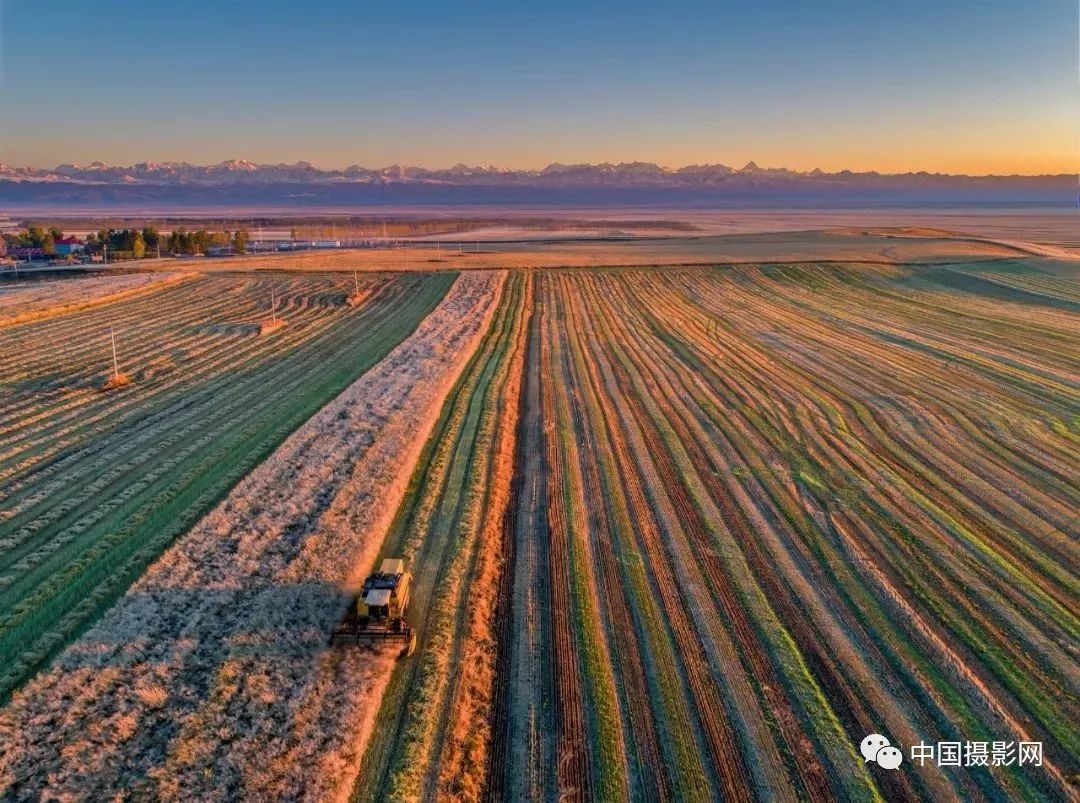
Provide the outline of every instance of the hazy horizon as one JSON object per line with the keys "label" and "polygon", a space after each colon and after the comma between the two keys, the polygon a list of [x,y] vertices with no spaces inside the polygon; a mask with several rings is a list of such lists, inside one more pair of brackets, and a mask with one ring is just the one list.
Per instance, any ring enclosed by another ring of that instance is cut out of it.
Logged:
{"label": "hazy horizon", "polygon": [[785,0],[758,9],[730,3],[628,4],[614,12],[593,2],[565,8],[517,8],[475,0],[449,8],[425,2],[409,9],[363,8],[335,0],[298,15],[295,5],[269,0],[253,15],[240,5],[191,0],[179,16],[172,8],[108,0],[89,5],[69,0],[9,1],[0,7],[0,161],[45,168],[63,163],[169,161],[213,164],[236,157],[260,163],[308,161],[324,169],[402,164],[439,168],[465,162],[534,170],[549,164],[648,161],[666,165],[755,163],[800,170],[1042,175],[1077,172],[1076,4],[1062,0],[1039,3],[912,0],[884,9],[850,0],[807,5]]}

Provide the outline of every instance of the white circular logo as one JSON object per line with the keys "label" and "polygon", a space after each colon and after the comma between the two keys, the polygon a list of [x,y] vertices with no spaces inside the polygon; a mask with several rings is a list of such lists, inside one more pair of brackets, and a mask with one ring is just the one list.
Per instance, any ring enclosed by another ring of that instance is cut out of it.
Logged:
{"label": "white circular logo", "polygon": [[875,762],[884,769],[894,770],[898,768],[902,762],[903,755],[900,749],[891,745],[890,741],[884,736],[876,732],[865,737],[860,744],[860,751],[866,762]]}

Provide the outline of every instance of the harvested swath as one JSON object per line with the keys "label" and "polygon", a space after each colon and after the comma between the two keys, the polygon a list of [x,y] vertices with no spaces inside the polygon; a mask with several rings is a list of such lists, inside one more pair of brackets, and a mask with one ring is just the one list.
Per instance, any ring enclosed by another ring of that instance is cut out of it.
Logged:
{"label": "harvested swath", "polygon": [[0,285],[0,327],[33,321],[86,309],[156,291],[177,283],[198,278],[196,273],[153,273],[99,276],[45,281],[32,279],[13,286]]}
{"label": "harvested swath", "polygon": [[369,743],[355,796],[361,799],[429,799],[476,800],[481,796],[492,736],[491,703],[495,685],[497,599],[504,565],[503,536],[516,440],[517,418],[531,290],[529,276],[517,275],[508,282],[490,330],[449,398],[406,501],[387,540],[384,550],[407,556],[413,569],[412,619],[419,635],[416,657],[396,672],[384,697],[375,736]]}
{"label": "harvested swath", "polygon": [[62,654],[53,667],[18,692],[0,716],[0,794],[18,798],[71,795],[98,798],[120,795],[161,799],[323,799],[347,790],[393,661],[392,651],[329,650],[325,637],[349,601],[343,589],[370,568],[442,401],[488,326],[502,280],[501,275],[477,274],[461,277],[413,334],[302,427],[171,548],[94,628]]}
{"label": "harvested swath", "polygon": [[[145,296],[81,312],[0,330],[0,379],[5,387],[0,414],[0,651],[7,657],[0,673],[0,697],[5,695],[111,603],[175,537],[189,528],[290,432],[408,335],[435,305],[454,279],[448,275],[367,278],[374,291],[368,305],[354,311],[340,304],[344,284],[339,277],[215,276],[194,280]],[[269,339],[254,336],[272,286],[292,324]],[[101,393],[103,369],[114,372],[109,330],[122,342],[123,368],[135,384]]]}
{"label": "harvested swath", "polygon": [[[1080,752],[1075,691],[1080,685],[1080,667],[1070,646],[1080,635],[1076,527],[1080,386],[1076,269],[1055,268],[994,281],[969,281],[970,265],[943,282],[941,268],[793,265],[700,270],[540,273],[519,457],[511,607],[503,645],[508,676],[495,705],[508,757],[493,763],[491,788],[502,797],[758,798],[1069,798]],[[900,745],[953,740],[1043,741],[1044,767],[909,768],[902,773],[877,772],[855,754],[863,735],[882,729]]]}

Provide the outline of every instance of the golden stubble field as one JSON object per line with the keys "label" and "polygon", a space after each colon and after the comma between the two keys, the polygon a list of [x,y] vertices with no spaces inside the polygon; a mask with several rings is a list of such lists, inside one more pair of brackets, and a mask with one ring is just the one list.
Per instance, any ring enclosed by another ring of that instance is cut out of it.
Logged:
{"label": "golden stubble field", "polygon": [[503,240],[462,240],[437,244],[428,240],[402,243],[391,249],[340,249],[253,255],[236,258],[161,262],[171,270],[186,268],[201,271],[236,270],[280,270],[407,271],[523,268],[731,264],[765,262],[823,261],[901,263],[942,263],[1017,257],[1029,254],[1029,245],[992,242],[962,234],[931,229],[882,229],[878,228],[798,231],[615,239],[581,239],[568,232],[568,239],[526,239],[527,232],[517,232]]}

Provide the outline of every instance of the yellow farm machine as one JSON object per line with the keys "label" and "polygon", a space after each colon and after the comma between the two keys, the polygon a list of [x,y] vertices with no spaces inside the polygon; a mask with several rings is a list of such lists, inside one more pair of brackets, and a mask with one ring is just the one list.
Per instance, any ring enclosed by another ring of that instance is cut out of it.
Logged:
{"label": "yellow farm machine", "polygon": [[383,560],[380,570],[367,577],[360,592],[344,618],[334,630],[331,636],[331,646],[351,644],[367,645],[385,642],[398,642],[402,644],[401,657],[408,656],[415,650],[416,635],[405,618],[412,576],[405,569],[404,559],[388,558]]}

